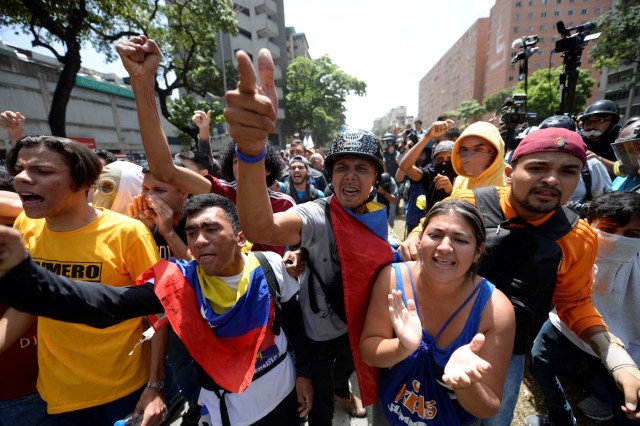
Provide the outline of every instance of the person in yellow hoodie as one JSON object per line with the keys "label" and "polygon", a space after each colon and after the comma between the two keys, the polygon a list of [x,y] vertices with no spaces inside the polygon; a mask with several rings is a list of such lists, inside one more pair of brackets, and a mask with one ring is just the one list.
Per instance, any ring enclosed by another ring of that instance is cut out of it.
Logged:
{"label": "person in yellow hoodie", "polygon": [[452,196],[457,190],[466,189],[472,189],[484,186],[505,186],[505,145],[497,128],[492,123],[480,121],[474,123],[467,127],[455,142],[451,159],[454,170],[458,175],[455,180],[452,191]]}

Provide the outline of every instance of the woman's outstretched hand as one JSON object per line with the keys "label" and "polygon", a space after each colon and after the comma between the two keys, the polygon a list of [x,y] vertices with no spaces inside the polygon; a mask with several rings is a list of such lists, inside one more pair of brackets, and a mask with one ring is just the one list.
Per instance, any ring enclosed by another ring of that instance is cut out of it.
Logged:
{"label": "woman's outstretched hand", "polygon": [[413,299],[408,299],[407,305],[404,304],[400,291],[396,290],[392,290],[388,297],[390,319],[395,333],[399,340],[401,346],[411,353],[415,352],[419,346],[422,339],[422,326],[416,310],[416,306]]}
{"label": "woman's outstretched hand", "polygon": [[484,334],[478,333],[474,337],[470,343],[460,347],[454,351],[446,365],[444,370],[443,381],[454,390],[468,388],[473,384],[482,381],[483,375],[491,369],[491,364],[477,355],[484,343],[485,339]]}

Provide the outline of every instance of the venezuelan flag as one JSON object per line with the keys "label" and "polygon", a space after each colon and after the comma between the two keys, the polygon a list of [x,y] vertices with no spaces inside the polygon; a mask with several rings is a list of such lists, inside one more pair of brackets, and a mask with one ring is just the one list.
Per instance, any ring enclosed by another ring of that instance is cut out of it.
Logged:
{"label": "venezuelan flag", "polygon": [[401,260],[398,254],[387,241],[387,221],[385,208],[377,203],[367,203],[367,213],[360,214],[343,208],[335,196],[330,199],[330,214],[342,270],[345,306],[349,338],[352,351],[362,399],[364,405],[371,405],[377,400],[378,378],[378,369],[366,365],[362,359],[359,343],[372,290],[378,274],[384,266]]}
{"label": "venezuelan flag", "polygon": [[219,386],[233,393],[242,393],[250,384],[253,378],[257,353],[266,335],[271,303],[271,297],[263,271],[254,255],[250,252],[245,259],[245,265],[237,289],[233,289],[217,277],[206,276],[200,269],[196,261],[173,260],[160,262],[150,269],[152,278],[155,282],[154,288],[165,309],[166,314],[174,329],[195,360]]}

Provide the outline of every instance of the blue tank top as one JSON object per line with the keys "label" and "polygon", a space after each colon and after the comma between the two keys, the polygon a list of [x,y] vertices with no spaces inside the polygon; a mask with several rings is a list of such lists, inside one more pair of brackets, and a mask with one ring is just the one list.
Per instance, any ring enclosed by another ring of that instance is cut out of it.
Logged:
{"label": "blue tank top", "polygon": [[[470,342],[477,333],[482,313],[495,288],[489,281],[483,278],[468,298],[448,320],[436,336],[431,336],[423,327],[422,334],[422,341],[418,349],[409,357],[387,370],[382,370],[379,391],[382,409],[391,425],[436,425],[449,426],[474,424],[478,419],[465,411],[455,399],[455,393],[440,380],[444,372],[444,368],[452,353],[458,348]],[[451,321],[477,292],[477,295],[464,327],[459,336],[447,348],[439,348],[435,342]],[[400,266],[409,267],[405,264],[392,264],[396,275],[396,288],[402,293],[403,301],[407,303]],[[409,275],[414,296],[416,298],[415,287],[409,270]],[[418,307],[418,317],[420,312]]]}

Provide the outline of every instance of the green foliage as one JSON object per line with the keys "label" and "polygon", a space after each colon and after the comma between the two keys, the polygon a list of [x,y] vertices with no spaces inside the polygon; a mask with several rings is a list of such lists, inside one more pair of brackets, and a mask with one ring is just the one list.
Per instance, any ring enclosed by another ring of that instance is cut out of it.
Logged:
{"label": "green foliage", "polygon": [[[156,87],[163,115],[177,127],[186,129],[186,123],[175,122],[170,115],[167,103],[173,90],[180,88],[204,96],[208,93],[222,96],[222,84],[220,80],[220,70],[213,60],[217,47],[217,36],[219,31],[237,34],[233,0],[210,0],[202,1],[180,0],[165,1],[155,0],[129,0],[125,1],[99,0],[72,1],[68,0],[3,0],[0,4],[0,25],[9,26],[33,37],[32,44],[49,50],[64,66],[53,98],[49,120],[53,134],[64,135],[65,111],[81,61],[80,50],[83,45],[90,44],[110,61],[117,59],[113,43],[121,38],[144,34],[156,41],[164,54]],[[229,72],[228,82],[234,80],[233,72]]]}
{"label": "green foliage", "polygon": [[288,126],[302,134],[307,130],[312,132],[314,140],[321,145],[331,138],[345,123],[345,106],[346,96],[352,93],[362,97],[366,92],[366,84],[342,71],[326,55],[316,60],[299,57],[293,60],[287,71],[286,98],[287,118]]}
{"label": "green foliage", "polygon": [[474,99],[470,100],[466,100],[460,103],[456,111],[457,115],[456,120],[464,120],[464,124],[467,125],[469,121],[475,121],[481,116],[486,113],[486,109],[481,105]]}
{"label": "green foliage", "polygon": [[[180,123],[185,123],[184,128],[180,130],[177,135],[184,145],[188,146],[192,149],[196,149],[194,143],[198,135],[199,130],[197,126],[192,122],[192,118],[194,111],[199,110],[206,112],[212,110],[211,119],[211,124],[219,124],[224,122],[223,112],[224,106],[219,102],[210,102],[195,98],[191,95],[187,94],[169,103],[168,107],[171,115],[174,120]],[[211,128],[208,130],[211,132]]]}
{"label": "green foliage", "polygon": [[[558,98],[559,88],[559,78],[562,71],[562,67],[558,67],[549,71],[548,69],[540,69],[533,73],[528,79],[528,89],[527,108],[528,112],[533,112],[537,113],[537,121],[540,122],[549,116],[554,115],[559,106]],[[588,100],[591,96],[595,81],[590,75],[589,71],[580,68],[577,82],[574,103],[574,110],[570,113],[576,113],[584,110]],[[524,93],[524,82],[518,82],[514,89],[514,93]]]}
{"label": "green foliage", "polygon": [[601,36],[593,42],[595,46],[590,50],[590,55],[595,61],[594,66],[598,69],[605,67],[613,69],[626,65],[636,65],[635,73],[631,77],[631,85],[640,80],[640,58],[640,13],[640,3],[636,0],[618,0],[613,8],[596,20]]}
{"label": "green foliage", "polygon": [[504,88],[485,97],[483,101],[483,105],[487,112],[494,112],[498,110],[504,103],[505,99],[512,96],[513,92],[513,88]]}

